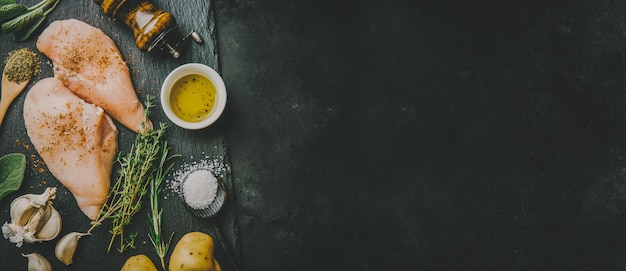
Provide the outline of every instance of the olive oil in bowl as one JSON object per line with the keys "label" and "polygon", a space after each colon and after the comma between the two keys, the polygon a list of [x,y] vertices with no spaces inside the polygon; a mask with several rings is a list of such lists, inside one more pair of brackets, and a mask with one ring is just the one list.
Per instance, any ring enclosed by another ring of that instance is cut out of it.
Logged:
{"label": "olive oil in bowl", "polygon": [[225,108],[227,99],[227,94],[223,79],[215,70],[208,66],[200,63],[188,63],[180,66],[173,70],[165,79],[161,88],[161,104],[165,114],[173,123],[182,128],[192,130],[202,129],[211,125],[218,120]]}
{"label": "olive oil in bowl", "polygon": [[172,111],[183,120],[193,122],[200,121],[207,117],[215,107],[216,96],[217,92],[215,87],[209,79],[199,74],[189,74],[181,78],[174,83],[170,96],[170,103],[172,107]]}

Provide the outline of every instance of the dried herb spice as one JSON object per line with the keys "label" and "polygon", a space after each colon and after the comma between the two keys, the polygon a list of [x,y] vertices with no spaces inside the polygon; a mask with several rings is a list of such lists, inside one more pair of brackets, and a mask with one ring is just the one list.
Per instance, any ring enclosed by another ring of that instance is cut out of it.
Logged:
{"label": "dried herb spice", "polygon": [[31,79],[35,75],[39,74],[41,71],[40,67],[41,63],[39,58],[37,54],[28,48],[23,48],[9,52],[8,57],[4,61],[5,65],[4,72],[6,75],[8,80],[15,83],[20,83]]}

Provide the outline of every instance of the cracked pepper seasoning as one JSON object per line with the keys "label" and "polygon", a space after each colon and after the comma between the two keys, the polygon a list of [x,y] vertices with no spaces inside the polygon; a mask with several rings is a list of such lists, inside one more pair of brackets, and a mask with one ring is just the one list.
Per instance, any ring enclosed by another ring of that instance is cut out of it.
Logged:
{"label": "cracked pepper seasoning", "polygon": [[9,52],[8,57],[4,61],[5,65],[4,72],[6,75],[8,80],[15,83],[20,83],[31,79],[31,77],[41,72],[40,64],[41,63],[37,54],[31,50],[27,48],[23,48]]}

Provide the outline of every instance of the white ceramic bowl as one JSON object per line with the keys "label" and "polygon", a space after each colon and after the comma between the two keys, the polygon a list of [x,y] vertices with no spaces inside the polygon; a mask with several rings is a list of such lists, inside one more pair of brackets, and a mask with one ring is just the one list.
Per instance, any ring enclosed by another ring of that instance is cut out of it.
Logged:
{"label": "white ceramic bowl", "polygon": [[[161,90],[161,104],[164,111],[168,118],[176,125],[183,128],[193,130],[201,129],[209,126],[215,122],[221,115],[225,107],[227,99],[227,94],[224,82],[220,75],[213,69],[206,65],[198,63],[188,63],[180,66],[175,69],[168,75],[163,83]],[[217,90],[215,104],[213,110],[203,119],[199,121],[187,121],[180,118],[173,112],[171,103],[170,102],[170,94],[175,83],[181,78],[191,74],[196,74],[207,77],[213,84]]]}

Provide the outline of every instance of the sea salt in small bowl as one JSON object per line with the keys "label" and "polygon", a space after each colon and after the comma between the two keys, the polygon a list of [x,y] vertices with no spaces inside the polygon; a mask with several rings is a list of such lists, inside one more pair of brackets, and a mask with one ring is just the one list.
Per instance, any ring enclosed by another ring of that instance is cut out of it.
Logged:
{"label": "sea salt in small bowl", "polygon": [[186,172],[182,177],[182,181],[180,184],[180,195],[188,209],[196,216],[204,218],[208,218],[217,214],[224,204],[227,196],[226,189],[223,182],[216,177],[211,170],[204,168],[200,168]]}
{"label": "sea salt in small bowl", "polygon": [[227,99],[227,94],[224,82],[220,75],[213,69],[206,65],[198,63],[189,63],[180,66],[173,70],[165,79],[161,89],[161,95],[160,99],[163,110],[168,118],[176,125],[183,128],[193,130],[201,129],[209,126],[219,119],[225,108]]}

